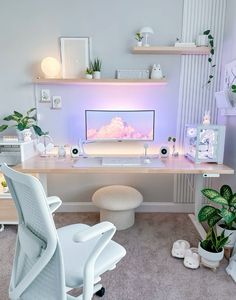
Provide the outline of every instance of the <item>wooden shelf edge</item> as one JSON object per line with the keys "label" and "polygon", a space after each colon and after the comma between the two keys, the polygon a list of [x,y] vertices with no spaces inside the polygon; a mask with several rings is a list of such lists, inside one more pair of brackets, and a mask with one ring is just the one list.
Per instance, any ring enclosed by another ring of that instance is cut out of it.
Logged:
{"label": "wooden shelf edge", "polygon": [[66,84],[73,84],[84,85],[88,84],[93,85],[99,84],[97,85],[105,84],[103,85],[110,84],[142,84],[161,85],[165,85],[167,84],[167,80],[165,78],[161,79],[113,79],[109,78],[99,79],[64,79],[60,78],[56,79],[50,79],[38,78],[34,80],[33,79],[33,83],[38,84],[61,84],[59,85]]}
{"label": "wooden shelf edge", "polygon": [[159,46],[141,47],[137,47],[137,46],[132,48],[132,53],[135,54],[160,54],[179,55],[209,55],[210,53],[210,48],[208,47],[185,47],[165,46]]}

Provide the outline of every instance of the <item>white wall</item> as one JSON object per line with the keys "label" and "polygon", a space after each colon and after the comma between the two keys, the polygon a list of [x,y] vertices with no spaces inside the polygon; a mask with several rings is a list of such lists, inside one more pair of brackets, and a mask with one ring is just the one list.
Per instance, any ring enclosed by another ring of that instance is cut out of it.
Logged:
{"label": "white wall", "polygon": [[[34,105],[34,90],[32,79],[41,74],[40,63],[41,59],[46,56],[54,56],[60,59],[59,42],[59,36],[88,36],[92,37],[93,44],[92,48],[94,57],[99,56],[103,62],[103,77],[113,77],[117,68],[148,68],[154,63],[160,63],[164,73],[168,79],[168,88],[164,91],[163,99],[167,110],[162,113],[163,119],[162,128],[166,130],[166,136],[175,135],[177,114],[180,65],[180,56],[141,56],[131,54],[130,48],[135,42],[133,38],[135,32],[145,25],[151,26],[156,33],[152,38],[152,43],[166,45],[174,43],[175,39],[181,36],[183,0],[147,0],[143,2],[131,0],[112,1],[108,0],[94,1],[72,0],[68,1],[64,0],[37,1],[25,0],[11,0],[1,2],[0,12],[1,44],[0,67],[1,89],[0,104],[0,118],[15,110],[24,111]],[[99,186],[112,183],[126,183],[138,187],[144,195],[146,201],[171,201],[173,197],[173,176],[144,176],[140,175],[130,176],[73,176],[67,177],[59,175],[49,177],[49,194],[56,194],[60,196],[66,201],[73,201],[77,200],[84,201],[90,200],[92,192]],[[149,108],[158,105],[154,96],[153,104],[149,104]],[[62,93],[66,95],[69,87],[64,87]],[[158,95],[159,91],[154,89],[151,95]]]}
{"label": "white wall", "polygon": [[[236,6],[236,0],[227,0],[226,17],[224,39],[224,44],[222,62],[222,78],[223,80],[224,69],[224,65],[236,59],[236,20],[235,16]],[[219,120],[224,123],[227,127],[226,132],[225,155],[224,162],[236,170],[236,116],[228,116],[224,118],[219,115]],[[220,179],[220,184],[228,184],[232,186],[235,192],[236,188],[236,175],[222,176],[221,181]]]}

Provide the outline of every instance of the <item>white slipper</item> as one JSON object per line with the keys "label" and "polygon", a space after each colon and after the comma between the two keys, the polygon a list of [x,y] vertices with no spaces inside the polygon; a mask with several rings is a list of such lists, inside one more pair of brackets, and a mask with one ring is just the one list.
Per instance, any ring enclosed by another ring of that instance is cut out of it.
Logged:
{"label": "white slipper", "polygon": [[171,253],[173,257],[182,258],[186,257],[185,256],[185,254],[186,250],[190,248],[190,245],[188,241],[184,240],[178,240],[174,242],[173,245]]}
{"label": "white slipper", "polygon": [[200,257],[198,253],[198,249],[196,248],[191,248],[186,250],[184,260],[183,262],[185,267],[192,269],[197,269],[200,265]]}

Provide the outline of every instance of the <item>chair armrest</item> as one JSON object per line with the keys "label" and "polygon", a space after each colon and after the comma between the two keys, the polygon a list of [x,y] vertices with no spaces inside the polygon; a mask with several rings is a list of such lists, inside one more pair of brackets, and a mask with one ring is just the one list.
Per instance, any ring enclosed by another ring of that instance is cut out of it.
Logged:
{"label": "chair armrest", "polygon": [[55,196],[49,196],[51,197],[47,197],[47,202],[51,211],[51,213],[55,212],[60,206],[62,203],[61,199],[59,197]]}
{"label": "chair armrest", "polygon": [[95,225],[75,234],[73,237],[74,242],[84,242],[92,239],[102,234],[111,230],[114,230],[114,232],[116,231],[116,227],[112,223],[105,221],[106,222],[102,222]]}

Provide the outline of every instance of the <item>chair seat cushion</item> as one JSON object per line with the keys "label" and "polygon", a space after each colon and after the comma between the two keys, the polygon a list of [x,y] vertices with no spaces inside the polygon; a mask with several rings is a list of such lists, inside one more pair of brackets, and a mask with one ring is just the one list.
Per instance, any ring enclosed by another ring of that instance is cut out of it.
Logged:
{"label": "chair seat cushion", "polygon": [[133,187],[121,185],[113,185],[109,186],[103,187],[99,189],[93,194],[92,199],[93,203],[100,208],[103,209],[114,211],[118,211],[127,210],[133,209],[139,206],[142,202],[143,201],[143,197],[141,193]]}
{"label": "chair seat cushion", "polygon": [[[75,224],[60,228],[57,230],[63,254],[64,264],[65,270],[66,286],[74,288],[79,286],[83,284],[83,273],[85,264],[88,258],[95,246],[99,238],[95,238],[89,241],[81,243],[77,243],[73,241],[74,234],[90,226],[83,224]],[[111,268],[124,256],[126,252],[124,248],[120,245],[113,241],[110,241],[98,258],[95,265],[95,278]]]}

